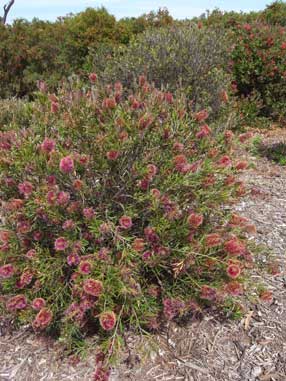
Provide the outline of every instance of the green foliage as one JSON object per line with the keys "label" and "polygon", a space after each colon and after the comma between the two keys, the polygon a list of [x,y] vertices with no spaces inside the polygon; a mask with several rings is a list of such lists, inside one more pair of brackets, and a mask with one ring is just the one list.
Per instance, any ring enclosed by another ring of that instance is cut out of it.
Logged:
{"label": "green foliage", "polygon": [[31,97],[38,80],[45,80],[51,89],[55,89],[59,81],[66,78],[75,73],[80,73],[88,69],[87,57],[90,49],[97,50],[104,46],[116,46],[128,43],[132,37],[150,27],[158,27],[171,24],[173,20],[168,11],[163,9],[137,18],[125,19],[118,21],[103,8],[96,9],[88,8],[84,12],[60,18],[55,22],[48,22],[35,19],[31,22],[19,19],[9,26],[0,25],[0,98],[15,96],[22,97],[26,95]]}
{"label": "green foliage", "polygon": [[266,7],[266,9],[262,12],[261,17],[265,22],[271,25],[273,25],[286,26],[286,5],[285,1],[275,1]]}
{"label": "green foliage", "polygon": [[285,166],[286,164],[286,145],[282,142],[278,142],[280,143],[273,144],[269,146],[265,146],[262,142],[258,147],[258,151],[261,155],[265,156],[269,159],[274,161],[280,165]]}
{"label": "green foliage", "polygon": [[263,24],[247,24],[241,25],[239,24],[234,27],[233,36],[235,43],[232,53],[231,67],[239,95],[248,96],[254,93],[260,98],[261,106],[260,115],[269,117],[282,118],[286,116],[285,106],[286,98],[286,62],[285,58],[286,50],[286,34],[283,28],[276,26],[271,26]]}
{"label": "green foliage", "polygon": [[184,95],[175,97],[169,92],[156,90],[142,76],[138,88],[126,99],[121,83],[104,89],[96,85],[93,76],[91,86],[82,88],[80,83],[64,85],[57,95],[48,95],[43,89],[35,102],[21,112],[29,115],[28,124],[21,124],[21,118],[1,118],[0,155],[1,214],[5,223],[0,232],[0,270],[1,304],[17,316],[21,322],[31,323],[36,331],[44,330],[61,338],[69,348],[79,348],[87,332],[97,333],[104,353],[100,358],[98,372],[103,372],[123,343],[121,336],[127,326],[141,332],[159,329],[166,321],[197,313],[211,304],[238,312],[234,302],[243,292],[247,269],[254,261],[244,233],[250,229],[247,220],[235,215],[229,216],[225,206],[244,193],[243,185],[235,175],[248,164],[234,161],[230,156],[234,143],[232,131],[226,131],[219,119],[215,125],[207,126],[208,115],[207,110],[193,113]]}
{"label": "green foliage", "polygon": [[224,67],[227,61],[226,41],[223,33],[214,30],[200,29],[192,23],[153,30],[148,30],[136,38],[126,47],[121,47],[113,51],[107,50],[98,52],[93,56],[95,70],[99,73],[100,79],[105,83],[118,79],[128,88],[132,88],[137,77],[142,74],[146,75],[149,81],[153,83],[159,88],[163,86],[173,91],[179,88],[183,89],[187,95],[193,102],[193,109],[209,106],[214,113],[218,113],[222,100],[222,92],[228,88],[229,80],[224,71]]}

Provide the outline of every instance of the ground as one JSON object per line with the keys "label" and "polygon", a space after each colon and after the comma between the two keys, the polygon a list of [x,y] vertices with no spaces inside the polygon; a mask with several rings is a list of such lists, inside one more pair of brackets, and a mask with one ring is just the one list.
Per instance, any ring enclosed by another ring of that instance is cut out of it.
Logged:
{"label": "ground", "polygon": [[[263,281],[273,293],[274,298],[272,303],[251,304],[242,320],[231,321],[222,318],[216,313],[206,314],[203,319],[189,322],[187,326],[181,327],[172,322],[164,332],[154,339],[156,345],[152,351],[146,350],[147,344],[143,339],[128,335],[127,340],[130,349],[118,367],[112,373],[111,381],[168,381],[184,380],[189,381],[286,381],[286,288],[285,265],[286,231],[286,167],[280,166],[264,158],[254,156],[251,152],[243,150],[237,154],[245,157],[253,164],[242,176],[247,185],[248,194],[234,209],[254,222],[257,228],[256,241],[267,245],[280,265],[281,271],[275,276],[264,273],[253,272],[251,281],[257,283]],[[17,331],[10,329],[10,325],[4,320],[0,324],[0,352],[1,356],[0,373],[0,380],[34,381],[43,380],[59,381],[68,380],[80,381],[91,380],[94,367],[94,356],[90,356],[86,361],[78,363],[63,356],[60,345],[47,338],[35,336],[26,326]],[[286,141],[286,133],[277,129],[262,135],[264,142],[270,144],[280,141]]]}

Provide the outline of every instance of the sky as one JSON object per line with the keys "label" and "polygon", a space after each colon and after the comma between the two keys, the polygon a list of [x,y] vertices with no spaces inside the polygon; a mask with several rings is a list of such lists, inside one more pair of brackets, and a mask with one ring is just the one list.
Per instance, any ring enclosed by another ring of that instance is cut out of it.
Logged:
{"label": "sky", "polygon": [[[104,6],[112,14],[117,18],[137,16],[150,11],[159,9],[161,7],[167,7],[173,17],[181,19],[188,18],[201,15],[207,9],[211,10],[215,8],[228,11],[232,10],[239,11],[262,10],[268,4],[273,0],[180,0],[98,0],[15,0],[15,3],[9,14],[8,22],[12,22],[15,18],[24,18],[30,20],[35,17],[46,20],[54,20],[59,16],[64,16],[69,13],[78,13],[88,7],[97,7]],[[0,13],[2,6],[9,0],[0,0]]]}

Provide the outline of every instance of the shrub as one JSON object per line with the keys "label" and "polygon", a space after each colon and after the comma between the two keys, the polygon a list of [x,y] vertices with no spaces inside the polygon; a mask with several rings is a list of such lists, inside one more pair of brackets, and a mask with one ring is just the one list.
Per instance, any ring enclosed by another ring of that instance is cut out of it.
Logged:
{"label": "shrub", "polygon": [[0,100],[0,130],[1,132],[4,126],[10,126],[7,128],[13,128],[16,126],[21,126],[24,128],[28,126],[30,121],[32,117],[31,112],[31,105],[22,100],[16,99],[8,99],[4,100]]}
{"label": "shrub", "polygon": [[128,18],[118,21],[103,8],[87,8],[84,12],[60,18],[54,22],[50,22],[34,19],[30,22],[22,19],[17,20],[11,25],[0,25],[0,98],[15,96],[22,97],[27,95],[31,97],[36,89],[37,80],[45,80],[51,88],[55,89],[59,81],[68,77],[72,74],[84,71],[88,68],[87,59],[90,49],[96,51],[103,46],[108,46],[112,47],[128,43],[132,37],[150,27],[158,28],[163,25],[172,24],[173,20],[167,11],[163,9],[137,18]]}
{"label": "shrub", "polygon": [[133,87],[135,78],[144,73],[150,82],[154,82],[156,87],[168,87],[170,91],[175,91],[178,87],[182,88],[193,101],[194,108],[210,106],[214,114],[218,112],[221,102],[221,92],[228,87],[228,79],[223,69],[227,60],[226,47],[226,41],[222,32],[197,28],[195,25],[188,23],[187,25],[162,28],[158,30],[148,30],[139,36],[126,47],[120,47],[112,53],[108,50],[107,54],[94,55],[95,69],[99,71],[100,77],[105,83],[119,79],[127,87]]}
{"label": "shrub", "polygon": [[193,114],[184,97],[173,97],[172,93],[157,90],[140,77],[140,86],[127,100],[122,97],[123,87],[119,82],[105,90],[95,87],[96,75],[91,75],[92,84],[90,89],[62,89],[57,96],[40,93],[38,99],[32,106],[33,117],[27,126],[9,124],[2,126],[0,158],[1,210],[5,223],[0,232],[0,269],[1,303],[21,321],[32,325],[35,331],[45,331],[58,335],[73,347],[88,332],[97,332],[104,352],[98,355],[96,379],[109,372],[104,368],[120,345],[120,336],[126,327],[141,330],[157,330],[168,320],[196,313],[206,306],[235,306],[237,297],[243,293],[247,270],[252,263],[252,255],[244,234],[249,228],[246,220],[234,215],[230,216],[223,206],[244,193],[244,187],[235,175],[248,164],[230,158],[233,136],[230,131],[216,132],[213,125],[207,125],[208,113],[205,109]]}
{"label": "shrub", "polygon": [[286,34],[284,29],[280,27],[260,24],[245,24],[243,25],[237,25],[234,29],[234,38],[236,42],[233,49],[231,65],[236,83],[235,84],[240,95],[248,96],[255,92],[260,98],[262,102],[261,115],[266,116],[271,116],[275,118],[285,117],[286,87],[286,63],[285,59],[286,45]]}
{"label": "shrub", "polygon": [[272,3],[266,7],[263,11],[260,18],[268,24],[273,25],[279,25],[285,27],[286,25],[286,3],[283,1],[278,0]]}

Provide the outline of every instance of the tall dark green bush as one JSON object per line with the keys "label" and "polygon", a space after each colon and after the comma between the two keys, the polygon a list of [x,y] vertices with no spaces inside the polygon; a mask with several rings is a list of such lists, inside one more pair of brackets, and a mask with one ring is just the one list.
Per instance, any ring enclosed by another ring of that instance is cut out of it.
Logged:
{"label": "tall dark green bush", "polygon": [[207,104],[214,112],[218,111],[221,101],[221,93],[228,87],[228,78],[223,70],[227,61],[226,40],[223,33],[215,30],[199,29],[196,25],[189,23],[188,24],[162,28],[158,30],[148,30],[134,40],[126,47],[117,48],[113,52],[109,50],[93,55],[94,70],[99,73],[102,81],[107,83],[118,78],[126,86],[132,89],[135,78],[142,74],[147,76],[149,81],[154,82],[157,87],[166,86],[172,91],[180,87],[184,89],[189,98],[193,100],[194,108]]}

